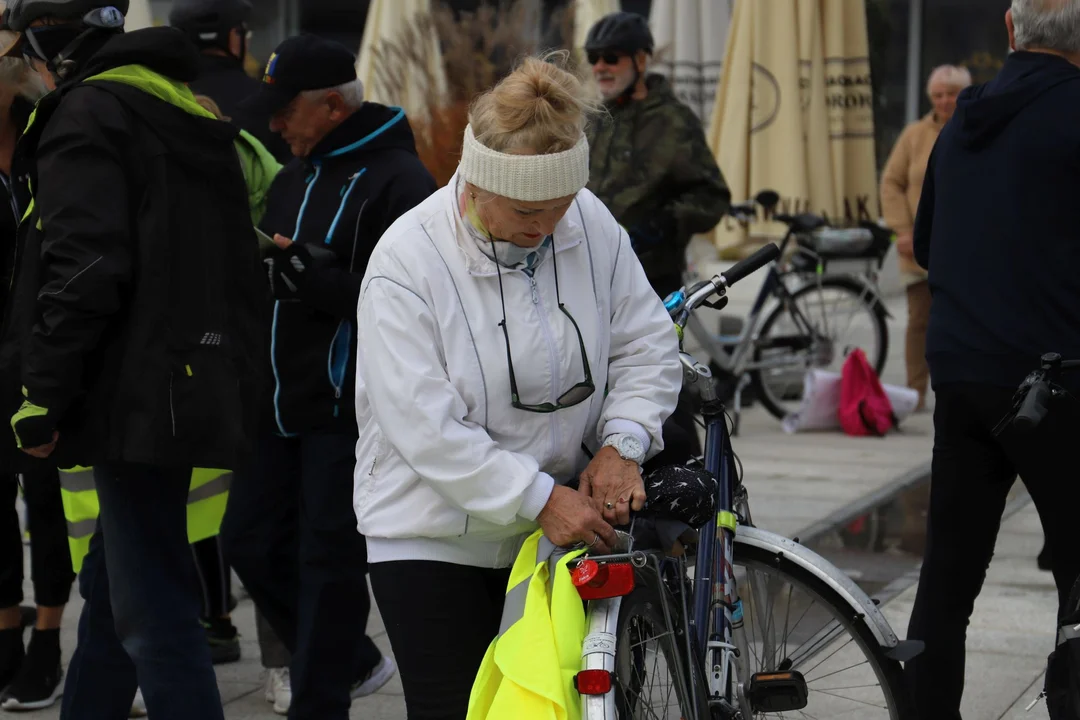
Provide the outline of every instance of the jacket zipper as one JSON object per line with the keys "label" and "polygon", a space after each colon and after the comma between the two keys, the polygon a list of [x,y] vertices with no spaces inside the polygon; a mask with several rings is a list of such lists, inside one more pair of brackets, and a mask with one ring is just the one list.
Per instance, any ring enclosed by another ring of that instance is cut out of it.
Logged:
{"label": "jacket zipper", "polygon": [[[555,382],[559,375],[558,357],[554,340],[538,290],[534,276],[527,276],[530,283],[532,301],[537,311],[543,334],[549,350],[549,360],[552,371],[552,379],[551,400],[554,404],[557,400]],[[560,442],[556,413],[549,413],[550,417],[552,448],[552,455],[558,452]]]}

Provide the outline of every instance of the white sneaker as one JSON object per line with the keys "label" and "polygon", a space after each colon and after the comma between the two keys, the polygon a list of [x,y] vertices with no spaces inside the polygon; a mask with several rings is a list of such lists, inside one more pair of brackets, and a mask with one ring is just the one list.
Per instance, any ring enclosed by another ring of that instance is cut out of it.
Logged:
{"label": "white sneaker", "polygon": [[372,671],[366,676],[354,684],[350,694],[351,698],[355,699],[373,694],[388,682],[395,675],[396,667],[394,661],[389,657],[384,655]]}
{"label": "white sneaker", "polygon": [[292,693],[289,667],[268,669],[265,696],[266,701],[273,704],[273,711],[280,715],[287,715],[291,704]]}
{"label": "white sneaker", "polygon": [[133,700],[129,715],[129,718],[140,718],[148,715],[144,699],[140,689],[137,690]]}

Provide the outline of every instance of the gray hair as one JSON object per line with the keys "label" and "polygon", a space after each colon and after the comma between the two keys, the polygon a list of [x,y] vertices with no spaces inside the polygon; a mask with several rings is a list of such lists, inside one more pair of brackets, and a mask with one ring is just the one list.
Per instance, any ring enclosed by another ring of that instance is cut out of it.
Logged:
{"label": "gray hair", "polygon": [[935,83],[942,83],[950,87],[958,89],[963,89],[972,84],[972,78],[969,70],[961,66],[946,65],[942,65],[935,68],[931,73],[927,82],[927,94]]}
{"label": "gray hair", "polygon": [[1080,53],[1080,0],[1012,0],[1011,11],[1015,37],[1015,42],[1017,50],[1032,49],[1052,50],[1064,53]]}
{"label": "gray hair", "polygon": [[15,94],[21,96],[31,102],[35,103],[49,91],[44,82],[37,73],[30,66],[26,60],[16,57],[1,57],[0,62],[0,85],[13,90]]}
{"label": "gray hair", "polygon": [[301,94],[308,99],[321,99],[331,92],[336,92],[342,96],[347,107],[351,110],[358,110],[364,101],[364,84],[359,78],[344,84],[330,88],[306,91]]}

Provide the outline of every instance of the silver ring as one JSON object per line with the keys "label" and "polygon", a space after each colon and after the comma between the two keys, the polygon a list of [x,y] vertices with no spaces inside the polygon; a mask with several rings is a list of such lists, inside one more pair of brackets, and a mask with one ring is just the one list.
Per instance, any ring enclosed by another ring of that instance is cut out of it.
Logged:
{"label": "silver ring", "polygon": [[610,503],[612,502],[607,502],[606,504],[605,502],[605,507],[609,510],[615,509],[614,508],[614,504]]}
{"label": "silver ring", "polygon": [[598,543],[600,538],[599,537],[598,533],[594,532],[594,539],[591,543],[587,543],[587,547],[592,547]]}

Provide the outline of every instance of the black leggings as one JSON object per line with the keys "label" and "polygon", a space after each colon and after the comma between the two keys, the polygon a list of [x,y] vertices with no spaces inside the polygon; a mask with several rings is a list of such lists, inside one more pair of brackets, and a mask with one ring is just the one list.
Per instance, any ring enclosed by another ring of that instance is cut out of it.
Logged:
{"label": "black leggings", "polygon": [[218,619],[229,615],[229,597],[231,593],[231,571],[223,557],[219,536],[215,535],[191,545],[199,582],[200,593],[203,599],[202,619],[207,620]]}
{"label": "black leggings", "polygon": [[[62,503],[58,473],[54,470],[45,470],[21,475],[31,542],[31,570],[36,604],[43,607],[59,607],[67,604],[74,577],[68,543],[66,523]],[[17,476],[5,475],[0,477],[0,608],[16,607],[23,599],[23,543],[16,503],[18,484]]]}
{"label": "black leggings", "polygon": [[487,649],[498,632],[510,569],[486,569],[433,561],[394,561],[370,564],[369,573],[376,601],[389,637],[404,689],[408,720],[465,720],[473,682]]}

